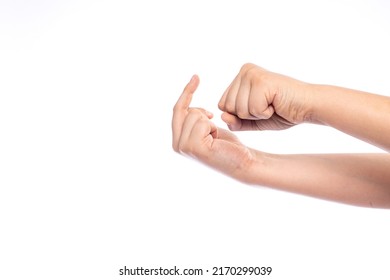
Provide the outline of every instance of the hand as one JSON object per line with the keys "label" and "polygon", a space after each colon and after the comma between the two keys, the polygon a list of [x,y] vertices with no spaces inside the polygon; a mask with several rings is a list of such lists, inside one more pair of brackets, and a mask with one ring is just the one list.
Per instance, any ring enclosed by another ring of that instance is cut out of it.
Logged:
{"label": "hand", "polygon": [[253,64],[245,64],[236,77],[224,93],[218,105],[223,112],[222,117],[223,121],[227,123],[230,130],[276,130],[285,129],[310,119],[311,115],[309,103],[308,84],[293,79],[282,75],[270,72]]}
{"label": "hand", "polygon": [[251,168],[255,160],[255,156],[259,153],[248,148],[240,143],[236,136],[228,131],[217,127],[210,121],[212,114],[201,108],[189,108],[192,97],[199,83],[199,78],[195,75],[187,85],[174,107],[172,123],[173,141],[173,148],[176,152],[193,157],[210,166],[228,175],[244,182],[250,182],[251,178],[250,173]]}

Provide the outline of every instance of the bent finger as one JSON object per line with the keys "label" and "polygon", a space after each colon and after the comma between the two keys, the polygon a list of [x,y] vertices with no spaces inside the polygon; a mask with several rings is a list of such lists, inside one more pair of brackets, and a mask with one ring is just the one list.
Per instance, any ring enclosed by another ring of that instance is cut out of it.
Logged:
{"label": "bent finger", "polygon": [[195,124],[202,119],[208,120],[206,116],[201,112],[197,110],[191,110],[187,115],[183,123],[182,130],[180,137],[178,141],[178,149],[180,153],[182,153],[186,154],[190,153],[191,148],[189,144],[189,140],[191,132]]}
{"label": "bent finger", "polygon": [[212,148],[212,144],[218,133],[217,128],[215,124],[208,120],[203,118],[194,124],[194,125],[188,140],[188,144],[192,147],[191,151],[191,155],[199,159],[203,160],[207,159],[211,148]]}
{"label": "bent finger", "polygon": [[221,110],[225,112],[234,113],[236,112],[236,101],[237,95],[241,85],[241,77],[242,76],[238,75],[237,76],[227,91],[224,95],[223,99],[224,99],[223,103],[220,107]]}
{"label": "bent finger", "polygon": [[198,110],[202,112],[203,114],[207,116],[207,118],[212,119],[213,117],[213,113],[206,110],[206,109],[199,107],[192,107],[188,109],[191,110]]}

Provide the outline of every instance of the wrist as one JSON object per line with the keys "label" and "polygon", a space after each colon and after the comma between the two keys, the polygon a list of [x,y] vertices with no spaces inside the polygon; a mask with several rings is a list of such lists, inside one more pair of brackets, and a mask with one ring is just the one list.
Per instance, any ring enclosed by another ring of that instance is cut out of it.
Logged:
{"label": "wrist", "polygon": [[256,185],[269,186],[269,181],[271,176],[272,171],[271,169],[273,165],[272,160],[273,155],[253,149],[249,149],[251,154],[251,158],[250,162],[242,172],[239,177],[239,181],[251,185]]}
{"label": "wrist", "polygon": [[326,101],[323,97],[324,85],[314,84],[306,84],[305,86],[305,90],[307,98],[307,105],[305,119],[304,121],[308,123],[317,124],[324,124],[324,123],[321,116],[321,106],[324,106],[324,102]]}

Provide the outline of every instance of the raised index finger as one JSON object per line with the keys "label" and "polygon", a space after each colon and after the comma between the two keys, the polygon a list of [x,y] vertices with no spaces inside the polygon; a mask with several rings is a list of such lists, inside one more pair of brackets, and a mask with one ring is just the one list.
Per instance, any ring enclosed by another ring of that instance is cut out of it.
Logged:
{"label": "raised index finger", "polygon": [[197,88],[199,84],[199,78],[197,75],[193,75],[193,76],[188,84],[187,84],[178,100],[175,105],[175,110],[185,110],[189,108],[192,98],[193,94]]}

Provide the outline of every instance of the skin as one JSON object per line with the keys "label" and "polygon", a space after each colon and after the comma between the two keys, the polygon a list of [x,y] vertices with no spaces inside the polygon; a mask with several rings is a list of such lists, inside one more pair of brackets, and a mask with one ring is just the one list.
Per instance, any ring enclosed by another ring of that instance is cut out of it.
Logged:
{"label": "skin", "polygon": [[[271,187],[277,189],[358,206],[382,208],[390,208],[390,157],[389,153],[375,154],[328,154],[306,155],[283,155],[271,154],[255,150],[242,144],[232,132],[215,126],[211,120],[212,114],[201,108],[190,108],[192,97],[199,83],[199,78],[195,75],[187,85],[174,107],[172,120],[173,148],[176,152],[192,157],[225,174],[244,183]],[[390,152],[390,98],[373,94],[334,86],[310,84],[282,75],[268,71],[253,64],[245,64],[222,96],[218,106],[223,113],[221,117],[231,131],[256,130],[275,130],[284,129],[306,122],[331,126],[384,149]]]}

